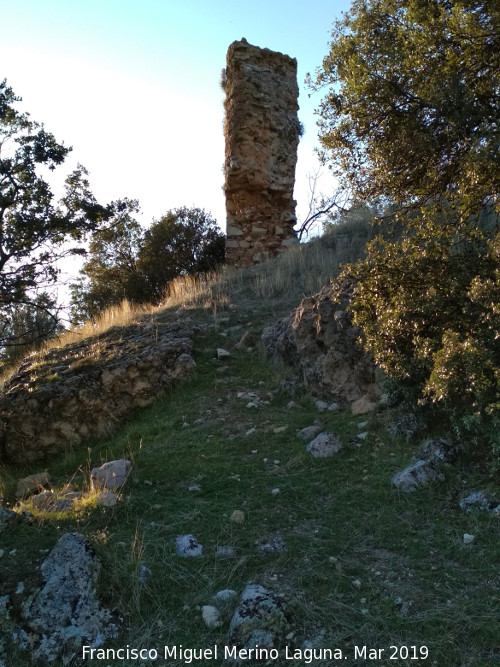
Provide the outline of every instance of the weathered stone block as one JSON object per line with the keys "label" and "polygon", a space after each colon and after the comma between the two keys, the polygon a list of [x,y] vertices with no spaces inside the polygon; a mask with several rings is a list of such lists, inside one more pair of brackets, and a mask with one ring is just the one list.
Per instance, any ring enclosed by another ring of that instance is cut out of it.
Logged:
{"label": "weathered stone block", "polygon": [[131,469],[131,463],[129,460],[122,459],[108,462],[97,468],[92,469],[91,474],[92,483],[96,487],[107,489],[115,489],[122,486],[126,481]]}

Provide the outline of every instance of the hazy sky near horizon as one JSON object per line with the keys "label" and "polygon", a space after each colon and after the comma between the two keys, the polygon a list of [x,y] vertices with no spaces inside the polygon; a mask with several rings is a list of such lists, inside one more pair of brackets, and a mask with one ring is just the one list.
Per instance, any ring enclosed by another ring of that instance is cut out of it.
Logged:
{"label": "hazy sky near horizon", "polygon": [[[170,209],[184,205],[205,208],[225,230],[225,208],[222,188],[224,153],[223,126],[223,94],[219,82],[229,44],[244,37],[251,43],[286,53],[298,59],[299,117],[306,129],[300,144],[295,193],[299,217],[306,210],[308,195],[307,174],[316,171],[318,164],[313,148],[318,144],[315,111],[322,97],[310,96],[303,82],[307,72],[313,73],[327,53],[332,24],[351,4],[346,0],[300,2],[287,0],[211,0],[16,0],[2,3],[3,30],[0,45],[1,78],[5,78],[16,94],[24,99],[19,105],[74,151],[59,171],[65,175],[79,162],[89,169],[91,188],[102,203],[124,197],[139,199],[142,212],[141,222],[146,225]],[[322,187],[329,187],[332,182],[325,180]]]}

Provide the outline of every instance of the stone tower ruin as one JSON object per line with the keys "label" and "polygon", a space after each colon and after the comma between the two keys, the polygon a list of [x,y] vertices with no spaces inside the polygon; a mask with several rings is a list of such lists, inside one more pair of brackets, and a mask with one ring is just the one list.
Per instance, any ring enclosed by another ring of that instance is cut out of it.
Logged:
{"label": "stone tower ruin", "polygon": [[284,54],[253,46],[243,39],[230,44],[227,54],[227,64],[222,84],[226,92],[225,107],[225,187],[227,222],[226,262],[234,266],[248,266],[278,254],[297,241],[293,230],[296,220],[293,192],[299,135],[298,106],[297,61]]}

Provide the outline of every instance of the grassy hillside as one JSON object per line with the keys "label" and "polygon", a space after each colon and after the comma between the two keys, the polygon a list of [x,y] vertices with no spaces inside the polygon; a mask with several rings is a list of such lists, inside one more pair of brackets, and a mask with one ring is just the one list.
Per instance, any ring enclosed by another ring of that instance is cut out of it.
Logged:
{"label": "grassy hillside", "polygon": [[[341,648],[347,657],[341,664],[476,666],[500,664],[498,651],[500,595],[498,573],[499,519],[480,513],[465,515],[457,502],[473,490],[495,491],[490,471],[471,456],[446,471],[446,482],[408,496],[390,489],[390,477],[409,463],[415,447],[387,433],[391,412],[382,410],[366,419],[352,416],[349,411],[319,412],[312,397],[304,392],[292,398],[279,388],[289,370],[269,365],[258,349],[233,349],[245,331],[261,332],[262,326],[287,313],[302,297],[320,288],[335,273],[340,253],[358,253],[359,235],[338,233],[265,265],[220,277],[209,286],[200,284],[194,297],[180,289],[161,310],[129,316],[152,318],[158,326],[187,318],[215,323],[214,329],[194,339],[197,368],[192,378],[148,408],[134,414],[113,436],[46,462],[45,466],[1,469],[1,495],[10,502],[18,478],[47,468],[58,491],[70,486],[88,491],[90,468],[112,459],[129,457],[134,467],[116,508],[99,507],[92,494],[74,510],[60,513],[36,512],[28,499],[20,506],[36,516],[32,524],[18,524],[2,535],[0,566],[0,595],[9,594],[15,601],[19,581],[30,592],[40,584],[39,564],[61,535],[78,530],[90,540],[104,565],[99,587],[103,603],[123,614],[123,632],[111,647],[155,648],[161,653],[164,645],[203,648],[225,645],[233,604],[227,604],[220,629],[207,629],[200,612],[218,590],[229,588],[240,594],[247,582],[262,583],[283,597],[290,624],[287,645]],[[317,419],[342,439],[343,449],[331,459],[313,459],[296,432]],[[191,532],[203,546],[203,557],[183,560],[175,555],[174,537]],[[9,667],[34,665],[29,650],[17,650],[8,635],[4,640]],[[354,646],[385,650],[383,661],[354,660]],[[389,647],[427,647],[428,659],[411,660]],[[286,550],[261,554],[258,545],[284,543]],[[217,558],[216,546],[232,546],[236,558]],[[142,661],[95,661],[91,665],[139,665]],[[258,394],[258,407],[247,407],[246,391]],[[152,573],[146,582],[139,581],[139,570],[144,564]],[[233,510],[244,512],[243,524],[231,521]],[[231,351],[228,358],[217,360],[217,347]],[[301,665],[305,662],[284,659],[272,665]],[[463,533],[476,535],[473,544],[463,544]],[[357,437],[362,430],[369,433],[363,441]]]}

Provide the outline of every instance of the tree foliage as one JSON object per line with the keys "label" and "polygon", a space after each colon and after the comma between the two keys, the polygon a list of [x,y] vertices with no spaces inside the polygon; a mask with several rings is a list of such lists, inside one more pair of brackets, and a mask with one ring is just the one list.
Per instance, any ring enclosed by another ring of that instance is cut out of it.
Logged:
{"label": "tree foliage", "polygon": [[146,231],[138,260],[138,267],[148,283],[149,300],[157,304],[164,297],[167,284],[179,275],[192,275],[212,271],[224,261],[225,246],[224,237],[211,216],[202,209],[182,207],[169,212],[157,221]]}
{"label": "tree foliage", "polygon": [[3,310],[3,319],[0,325],[0,338],[5,342],[0,350],[0,367],[10,365],[27,353],[40,342],[56,335],[61,328],[61,324],[59,316],[59,311],[56,301],[45,293],[37,295],[35,299],[24,304],[19,304]]}
{"label": "tree foliage", "polygon": [[137,268],[137,260],[143,239],[143,230],[137,221],[132,217],[138,210],[138,203],[133,200],[122,200],[122,208],[113,225],[97,232],[93,236],[88,248],[87,259],[82,268],[80,281],[71,285],[71,318],[73,323],[80,324],[89,319],[95,319],[102,310],[126,299],[137,302],[145,300],[147,296],[145,281]]}
{"label": "tree foliage", "polygon": [[80,323],[88,318],[94,318],[107,307],[119,303],[124,299],[137,303],[160,303],[165,296],[168,284],[179,275],[192,275],[211,271],[224,261],[224,237],[209,214],[198,208],[179,208],[170,211],[144,231],[131,215],[137,211],[136,202],[128,202],[128,208],[112,228],[101,231],[95,234],[89,247],[88,259],[81,271],[82,279],[72,286],[72,318],[75,323]]}
{"label": "tree foliage", "polygon": [[[4,80],[0,85],[0,316],[6,321],[11,317],[13,308],[27,308],[30,312],[45,308],[44,301],[38,297],[48,286],[56,281],[58,273],[57,261],[65,256],[83,251],[78,244],[90,233],[98,229],[115,214],[115,205],[105,207],[98,204],[90,190],[85,169],[80,166],[66,178],[64,194],[60,202],[56,202],[46,174],[61,165],[71,149],[58,142],[44,127],[16,109],[16,103],[20,100]],[[10,340],[9,336],[0,339],[0,344],[8,344]]]}
{"label": "tree foliage", "polygon": [[487,0],[477,2],[438,0],[355,0],[349,13],[335,25],[332,44],[315,84],[332,86],[320,109],[322,141],[325,153],[355,196],[366,201],[383,200],[398,208],[392,219],[398,233],[390,237],[379,235],[367,247],[366,258],[344,271],[358,281],[351,305],[355,322],[363,327],[366,344],[389,376],[414,389],[420,401],[438,407],[458,432],[488,439],[500,448],[500,308],[500,235],[498,186],[500,173],[498,150],[500,73],[499,6]]}
{"label": "tree foliage", "polygon": [[316,88],[330,87],[320,109],[321,141],[344,183],[352,188],[356,198],[369,199],[382,195],[402,204],[424,203],[444,196],[468,214],[497,194],[500,174],[498,156],[500,133],[499,121],[500,63],[500,9],[494,0],[450,2],[446,0],[354,0],[351,9],[334,27],[331,46],[316,79]]}

